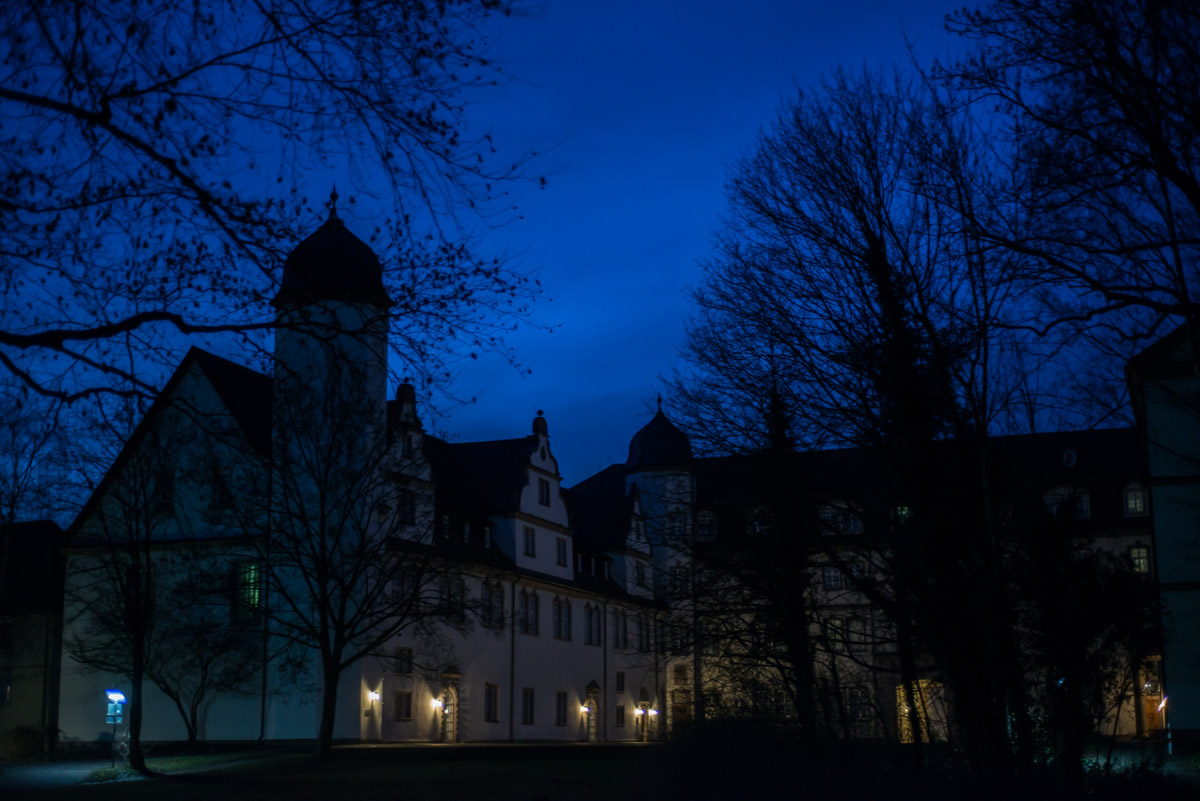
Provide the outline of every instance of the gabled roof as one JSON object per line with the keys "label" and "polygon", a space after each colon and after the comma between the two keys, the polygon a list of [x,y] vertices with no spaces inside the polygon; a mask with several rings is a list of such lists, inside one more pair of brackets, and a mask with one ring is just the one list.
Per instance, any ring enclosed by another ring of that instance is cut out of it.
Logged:
{"label": "gabled roof", "polygon": [[269,455],[271,434],[272,378],[193,346],[165,385],[69,528],[66,538],[68,542],[74,539],[83,521],[87,519],[140,446],[154,422],[170,404],[179,385],[195,364],[211,384],[252,447],[262,456]]}
{"label": "gabled roof", "polygon": [[64,532],[55,522],[46,520],[0,525],[0,557],[3,567],[0,577],[0,614],[15,615],[61,611],[63,601],[64,559],[59,550],[64,543]]}
{"label": "gabled roof", "polygon": [[612,465],[571,488],[564,490],[570,512],[575,540],[596,551],[618,551],[626,548],[626,536],[633,502],[625,488],[625,470],[623,465]]}
{"label": "gabled roof", "polygon": [[424,440],[425,452],[433,471],[433,481],[446,498],[473,514],[484,516],[519,511],[520,495],[527,482],[526,469],[529,464],[531,455],[537,448],[538,438],[534,436],[512,439],[465,443],[448,443],[435,437],[426,435]]}

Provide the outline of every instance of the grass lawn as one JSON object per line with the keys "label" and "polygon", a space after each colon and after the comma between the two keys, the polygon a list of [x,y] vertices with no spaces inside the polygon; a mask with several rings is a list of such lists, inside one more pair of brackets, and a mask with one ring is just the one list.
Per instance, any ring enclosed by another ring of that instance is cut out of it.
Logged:
{"label": "grass lawn", "polygon": [[644,801],[661,796],[648,781],[653,775],[641,753],[601,758],[581,756],[564,749],[560,757],[507,759],[495,754],[487,758],[423,761],[418,753],[405,753],[396,762],[378,754],[369,759],[338,757],[319,764],[302,755],[279,755],[222,763],[219,757],[180,757],[173,768],[151,759],[152,770],[200,770],[204,772],[128,781],[112,781],[57,789],[43,796],[72,801],[167,799],[174,801],[250,801],[281,798],[291,801],[349,800],[354,801],[458,801],[600,801],[616,798]]}

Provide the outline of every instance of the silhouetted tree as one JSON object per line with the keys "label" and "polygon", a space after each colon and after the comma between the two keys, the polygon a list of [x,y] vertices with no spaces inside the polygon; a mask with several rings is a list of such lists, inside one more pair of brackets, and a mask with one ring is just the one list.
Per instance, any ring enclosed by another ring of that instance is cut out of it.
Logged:
{"label": "silhouetted tree", "polygon": [[532,288],[526,278],[473,251],[472,223],[501,223],[512,210],[496,206],[506,180],[521,171],[521,160],[496,165],[490,137],[473,138],[466,129],[463,90],[498,82],[501,72],[488,61],[484,22],[511,9],[503,0],[396,0],[173,3],[163,0],[90,3],[79,0],[16,0],[0,9],[0,119],[2,123],[0,220],[0,366],[39,392],[70,399],[98,391],[153,393],[153,384],[126,358],[150,330],[186,334],[267,329],[271,323],[256,314],[272,291],[275,267],[312,219],[307,193],[315,170],[337,169],[388,216],[376,225],[376,248],[389,264],[397,330],[393,340],[413,375],[440,376],[457,348],[495,348],[507,314],[519,313]]}
{"label": "silhouetted tree", "polygon": [[1017,181],[1007,198],[1004,225],[981,225],[984,239],[1024,255],[1025,277],[1045,302],[1043,316],[1031,324],[1043,331],[1062,324],[1091,330],[1099,338],[1122,340],[1160,330],[1159,323],[1200,315],[1200,126],[1197,122],[1200,88],[1200,9],[1186,0],[1050,0],[1001,0],[948,16],[948,29],[979,42],[969,59],[944,68],[942,74],[1002,113],[1010,139],[1007,156],[1014,162]]}

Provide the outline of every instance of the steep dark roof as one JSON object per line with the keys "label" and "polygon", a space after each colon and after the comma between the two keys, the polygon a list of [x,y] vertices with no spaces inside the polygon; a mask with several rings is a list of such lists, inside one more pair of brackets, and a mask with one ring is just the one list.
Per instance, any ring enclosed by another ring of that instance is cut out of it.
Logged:
{"label": "steep dark roof", "polygon": [[519,496],[526,483],[524,468],[528,465],[530,456],[537,447],[537,438],[533,436],[513,439],[466,443],[449,443],[428,435],[424,439],[425,452],[433,471],[433,481],[448,500],[476,515],[504,514],[519,509]]}
{"label": "steep dark roof", "polygon": [[625,490],[625,471],[623,465],[612,465],[570,489],[564,490],[571,516],[571,522],[576,540],[597,551],[614,551],[624,549],[626,545],[627,519],[632,510],[631,501]]}
{"label": "steep dark roof", "polygon": [[378,258],[370,247],[347,229],[340,219],[332,215],[320,227],[293,250],[285,262],[280,289],[272,303],[276,308],[287,305],[301,305],[321,300],[333,300],[370,303],[382,309],[390,308],[391,302],[382,283],[382,267]]}
{"label": "steep dark roof", "polygon": [[273,379],[268,376],[198,348],[192,348],[188,354],[204,372],[254,449],[262,455],[267,455],[270,449]]}
{"label": "steep dark roof", "polygon": [[626,467],[639,468],[680,465],[689,461],[692,456],[691,446],[687,436],[669,420],[660,408],[650,422],[637,432],[630,442]]}
{"label": "steep dark roof", "polygon": [[14,615],[58,611],[62,609],[64,573],[64,559],[59,549],[65,543],[64,531],[54,521],[42,520],[0,525],[0,614]]}

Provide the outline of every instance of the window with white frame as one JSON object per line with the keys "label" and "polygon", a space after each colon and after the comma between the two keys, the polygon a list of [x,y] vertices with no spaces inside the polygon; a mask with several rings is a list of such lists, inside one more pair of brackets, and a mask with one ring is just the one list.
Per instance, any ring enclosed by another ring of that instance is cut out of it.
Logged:
{"label": "window with white frame", "polygon": [[504,629],[504,598],[503,587],[499,582],[485,581],[482,588],[482,599],[483,603],[482,614],[482,624],[495,629]]}
{"label": "window with white frame", "polygon": [[412,718],[412,693],[409,691],[396,691],[394,695],[394,720],[399,721],[410,721]]}
{"label": "window with white frame", "polygon": [[569,599],[556,596],[553,600],[553,635],[555,639],[571,640],[571,604]]}
{"label": "window with white frame", "polygon": [[1148,514],[1147,494],[1145,489],[1139,482],[1125,486],[1123,493],[1123,500],[1124,516],[1129,517],[1140,517]]}
{"label": "window with white frame", "polygon": [[829,591],[837,591],[843,589],[844,584],[842,570],[835,566],[826,565],[822,567],[822,585],[824,590]]}
{"label": "window with white frame", "polygon": [[567,691],[556,691],[555,706],[555,726],[567,726],[567,721],[568,697]]}
{"label": "window with white frame", "polygon": [[522,589],[519,598],[520,607],[519,612],[519,632],[537,635],[539,631],[539,600],[535,591]]}
{"label": "window with white frame", "polygon": [[1055,488],[1043,496],[1044,507],[1049,515],[1056,517],[1067,517],[1075,519],[1090,519],[1090,496],[1088,492],[1068,486],[1061,486]]}
{"label": "window with white frame", "polygon": [[1133,571],[1139,574],[1150,574],[1150,562],[1149,547],[1141,545],[1136,545],[1129,548],[1129,553]]}
{"label": "window with white frame", "polygon": [[532,725],[534,722],[534,703],[535,697],[533,688],[523,688],[522,693],[522,712],[521,723],[524,725]]}
{"label": "window with white frame", "polygon": [[484,704],[484,718],[486,722],[499,722],[499,688],[497,684],[485,683]]}
{"label": "window with white frame", "polygon": [[588,603],[585,606],[585,644],[592,645],[601,645],[602,637],[602,607]]}

